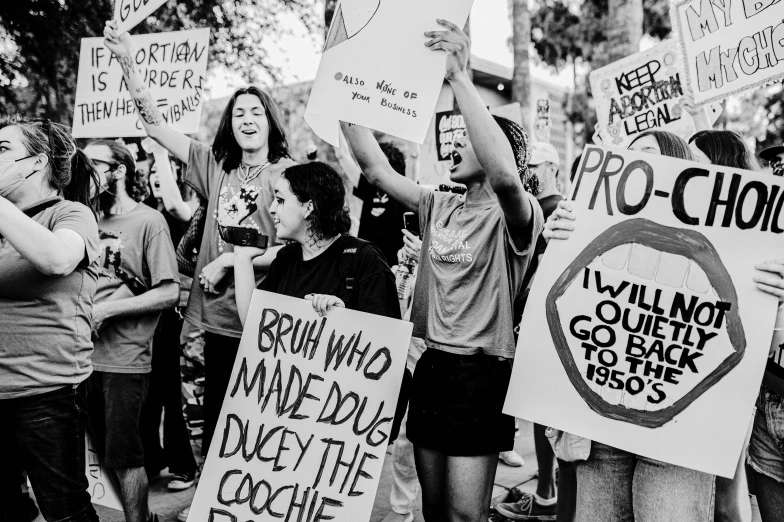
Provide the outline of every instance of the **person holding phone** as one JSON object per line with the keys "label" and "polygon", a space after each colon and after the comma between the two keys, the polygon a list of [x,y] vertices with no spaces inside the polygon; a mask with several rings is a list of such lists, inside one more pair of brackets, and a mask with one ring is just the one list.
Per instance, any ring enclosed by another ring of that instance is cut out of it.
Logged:
{"label": "person holding phone", "polygon": [[466,71],[471,41],[459,27],[445,20],[436,21],[445,30],[425,32],[426,48],[446,54],[446,77],[466,122],[467,135],[455,140],[449,179],[467,186],[465,195],[429,191],[393,171],[369,129],[343,123],[343,128],[364,175],[373,184],[408,209],[417,213],[424,236],[419,262],[412,314],[415,336],[424,337],[427,348],[416,366],[409,407],[407,434],[414,446],[416,466],[422,490],[423,513],[427,522],[449,520],[487,522],[499,452],[512,449],[514,441],[514,419],[501,412],[511,373],[511,359],[514,355],[512,306],[532,257],[535,241],[544,226],[541,210],[535,198],[523,188],[528,179],[529,141],[524,129],[506,119],[492,117]]}
{"label": "person holding phone", "polygon": [[140,427],[141,412],[148,394],[152,354],[152,340],[162,310],[175,307],[179,299],[179,279],[175,254],[168,227],[161,213],[141,203],[147,194],[147,178],[141,171],[137,171],[131,152],[118,141],[98,140],[87,145],[85,152],[95,165],[102,179],[100,202],[102,213],[99,226],[101,244],[98,287],[93,315],[94,344],[93,365],[95,370],[87,382],[87,401],[95,443],[106,467],[115,470],[119,481],[126,520],[130,522],[157,521],[156,515],[150,514],[148,504],[148,485]]}

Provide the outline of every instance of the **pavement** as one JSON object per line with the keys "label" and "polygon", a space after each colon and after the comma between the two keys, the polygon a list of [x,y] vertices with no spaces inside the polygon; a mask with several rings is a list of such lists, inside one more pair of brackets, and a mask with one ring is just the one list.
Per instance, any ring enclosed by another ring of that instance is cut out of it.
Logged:
{"label": "pavement", "polygon": [[[515,449],[525,460],[525,465],[521,468],[513,468],[499,462],[494,483],[493,496],[493,503],[503,500],[509,490],[514,487],[527,492],[534,492],[537,484],[536,474],[537,470],[534,448],[532,423],[525,421],[519,421],[520,435],[515,441]],[[172,522],[177,520],[177,514],[190,504],[196,488],[191,488],[181,492],[169,492],[166,486],[170,476],[165,472],[151,483],[150,504],[153,511],[161,515],[161,522]],[[390,511],[389,497],[392,481],[390,452],[385,461],[372,513],[369,522],[381,522]],[[96,506],[101,522],[124,522],[125,518],[122,512],[100,506]],[[424,522],[421,505],[421,495],[418,495],[414,510],[414,522]],[[40,515],[35,522],[46,522]]]}

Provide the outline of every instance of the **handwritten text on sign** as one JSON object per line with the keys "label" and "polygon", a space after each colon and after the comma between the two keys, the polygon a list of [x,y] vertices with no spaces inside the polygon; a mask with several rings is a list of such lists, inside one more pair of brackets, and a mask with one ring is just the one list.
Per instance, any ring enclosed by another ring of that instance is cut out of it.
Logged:
{"label": "handwritten text on sign", "polygon": [[165,0],[115,0],[114,18],[118,24],[118,35],[128,31],[145,19],[167,1]]}
{"label": "handwritten text on sign", "polygon": [[[193,133],[198,131],[203,98],[202,90],[205,82],[208,56],[209,29],[194,30],[131,36],[136,51],[133,58],[165,121],[174,128],[185,133]],[[103,137],[130,137],[146,135],[136,113],[136,107],[128,91],[119,62],[103,44],[103,38],[86,38],[82,39],[74,114],[73,133],[76,138]]]}
{"label": "handwritten text on sign", "polygon": [[668,40],[650,49],[615,62],[592,72],[590,79],[598,116],[598,127],[603,143],[624,147],[639,133],[655,128],[662,128],[686,138],[695,132],[693,118],[682,108],[681,101],[684,94],[681,63],[678,57],[677,43],[673,40]]}
{"label": "handwritten text on sign", "polygon": [[701,103],[720,99],[730,94],[755,87],[780,78],[784,75],[784,3],[779,0],[686,0],[673,4],[671,16],[676,25],[683,51],[686,75],[696,102]]}
{"label": "handwritten text on sign", "polygon": [[[583,436],[634,453],[713,474],[732,476],[739,457],[747,425],[754,404],[771,338],[776,311],[775,299],[756,289],[754,264],[784,255],[783,179],[771,176],[613,148],[587,147],[578,170],[570,199],[578,217],[575,230],[567,241],[551,241],[534,282],[521,326],[534,340],[526,339],[526,350],[519,349],[504,412]],[[538,385],[559,390],[545,400],[529,401]]]}
{"label": "handwritten text on sign", "polygon": [[369,520],[396,407],[412,327],[410,323],[343,309],[334,309],[324,318],[319,318],[308,301],[257,290],[253,300],[220,419],[189,517],[189,522],[239,522],[284,519],[314,522],[321,520]]}

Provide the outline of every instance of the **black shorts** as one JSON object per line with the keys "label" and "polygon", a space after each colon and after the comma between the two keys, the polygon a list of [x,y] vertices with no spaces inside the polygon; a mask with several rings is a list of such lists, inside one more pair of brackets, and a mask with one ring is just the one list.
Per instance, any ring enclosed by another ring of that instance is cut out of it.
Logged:
{"label": "black shorts", "polygon": [[132,374],[95,372],[88,379],[86,385],[86,400],[94,444],[103,460],[105,467],[113,469],[140,468],[144,466],[144,451],[139,426],[142,408],[147,398],[149,387],[149,374]]}
{"label": "black shorts", "polygon": [[514,441],[514,418],[501,413],[511,375],[511,361],[483,354],[471,355],[459,355],[433,349],[427,349],[417,364],[412,387],[407,424],[407,436],[414,445],[438,451],[448,456],[476,456],[496,453],[513,449]]}

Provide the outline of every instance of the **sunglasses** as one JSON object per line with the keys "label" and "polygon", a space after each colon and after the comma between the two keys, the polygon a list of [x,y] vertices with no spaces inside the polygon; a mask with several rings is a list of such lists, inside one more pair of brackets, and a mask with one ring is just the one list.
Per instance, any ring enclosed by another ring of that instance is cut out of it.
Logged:
{"label": "sunglasses", "polygon": [[228,226],[219,225],[219,234],[222,240],[230,244],[238,246],[250,246],[265,249],[268,245],[268,237],[262,234],[256,229],[246,227]]}
{"label": "sunglasses", "polygon": [[109,171],[115,170],[119,165],[119,163],[106,161],[105,160],[95,159],[90,160],[95,164],[102,164],[107,166]]}
{"label": "sunglasses", "polygon": [[774,160],[770,163],[773,170],[773,174],[777,176],[784,176],[784,160],[780,159],[775,159],[777,160]]}

